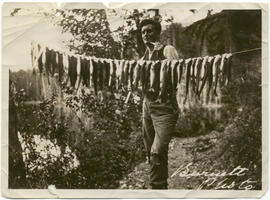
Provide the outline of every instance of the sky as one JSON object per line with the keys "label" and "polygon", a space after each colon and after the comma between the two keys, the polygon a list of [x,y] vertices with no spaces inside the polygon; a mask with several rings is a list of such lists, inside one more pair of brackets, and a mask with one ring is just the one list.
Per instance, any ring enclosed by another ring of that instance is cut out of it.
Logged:
{"label": "sky", "polygon": [[[54,8],[56,8],[56,4],[52,3],[38,3],[33,4],[27,3],[4,3],[2,10],[2,66],[11,67],[15,70],[22,69],[31,69],[30,46],[31,41],[34,40],[42,44],[45,44],[56,49],[66,51],[67,49],[64,42],[71,38],[71,35],[67,33],[63,34],[60,27],[54,26],[48,17],[44,16],[44,11],[49,12]],[[204,5],[195,7],[197,10],[194,14],[187,9],[184,9],[179,6],[173,9],[165,4],[160,11],[161,16],[173,16],[174,22],[181,23],[185,26],[187,26],[194,22],[206,17],[209,6]],[[112,32],[113,31],[123,24],[123,19],[118,16],[108,18]],[[10,14],[15,8],[23,8],[14,16],[10,16]],[[126,4],[123,6],[128,9],[134,8],[134,5]],[[62,6],[68,8],[75,6],[70,3]],[[135,8],[141,9],[146,7],[139,4]],[[213,13],[220,12],[222,9],[214,9]],[[118,4],[113,8],[118,8],[124,4]],[[163,27],[169,24],[163,23]]]}

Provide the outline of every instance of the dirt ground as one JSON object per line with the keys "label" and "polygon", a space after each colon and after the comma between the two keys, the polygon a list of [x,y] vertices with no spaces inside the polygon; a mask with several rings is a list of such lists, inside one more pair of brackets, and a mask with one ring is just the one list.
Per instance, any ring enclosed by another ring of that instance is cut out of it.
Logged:
{"label": "dirt ground", "polygon": [[[187,177],[179,176],[178,170],[187,166],[190,165],[190,172],[198,170],[203,163],[210,158],[213,159],[220,159],[226,150],[230,143],[230,139],[234,137],[232,132],[227,131],[223,132],[212,131],[212,132],[206,135],[194,137],[178,138],[173,138],[170,143],[169,148],[169,157],[168,164],[169,172],[168,185],[168,189],[198,189],[202,181],[201,177]],[[130,173],[119,182],[119,189],[151,189],[149,183],[149,179],[150,169],[147,161],[137,165],[131,173]],[[209,169],[212,170],[210,165]]]}

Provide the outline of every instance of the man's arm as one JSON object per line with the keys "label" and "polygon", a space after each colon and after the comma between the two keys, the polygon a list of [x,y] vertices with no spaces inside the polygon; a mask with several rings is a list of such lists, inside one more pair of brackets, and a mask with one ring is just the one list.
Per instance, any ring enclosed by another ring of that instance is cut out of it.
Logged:
{"label": "man's arm", "polygon": [[165,47],[163,51],[163,53],[166,59],[170,60],[174,60],[179,59],[179,56],[176,49],[172,45],[169,45],[165,46]]}

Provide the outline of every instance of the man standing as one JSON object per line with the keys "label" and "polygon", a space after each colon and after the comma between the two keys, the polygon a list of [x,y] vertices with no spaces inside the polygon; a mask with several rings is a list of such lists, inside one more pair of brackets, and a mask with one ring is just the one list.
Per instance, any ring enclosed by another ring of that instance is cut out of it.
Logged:
{"label": "man standing", "polygon": [[[178,116],[178,107],[176,97],[171,89],[167,89],[165,101],[161,103],[157,101],[158,93],[147,91],[143,100],[143,130],[144,142],[148,155],[151,170],[150,179],[150,184],[153,189],[167,189],[168,185],[167,181],[168,175],[168,146],[175,128],[175,126]],[[140,23],[140,27],[143,41],[146,47],[145,55],[140,59],[145,60],[162,60],[166,59],[170,60],[179,58],[176,50],[173,46],[167,45],[166,47],[159,42],[160,38],[161,27],[160,23],[150,19],[145,19]]]}

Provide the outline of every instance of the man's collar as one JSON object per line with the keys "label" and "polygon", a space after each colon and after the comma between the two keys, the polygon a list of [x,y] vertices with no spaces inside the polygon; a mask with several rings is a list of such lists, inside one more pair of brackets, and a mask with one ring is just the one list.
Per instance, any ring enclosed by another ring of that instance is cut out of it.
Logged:
{"label": "man's collar", "polygon": [[[161,50],[162,49],[164,45],[159,42],[156,42],[151,44],[155,45],[154,46],[153,51],[157,50]],[[151,50],[147,47],[147,48],[149,51]]]}
{"label": "man's collar", "polygon": [[162,49],[164,45],[159,42],[157,42],[153,45],[155,45],[154,48],[154,50],[161,50]]}

